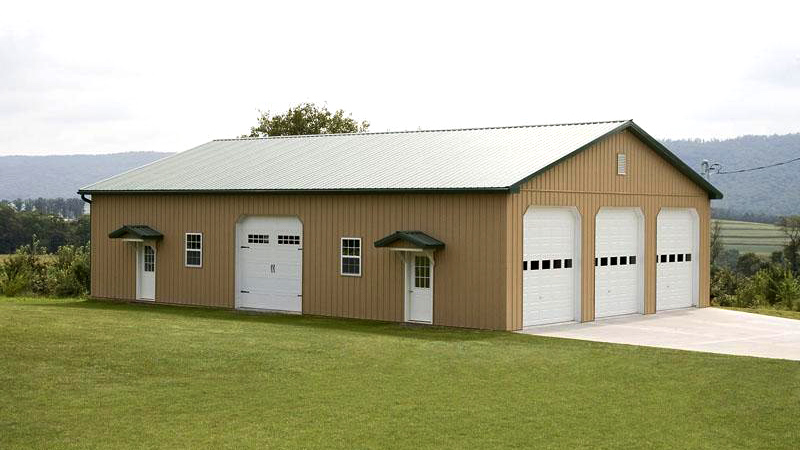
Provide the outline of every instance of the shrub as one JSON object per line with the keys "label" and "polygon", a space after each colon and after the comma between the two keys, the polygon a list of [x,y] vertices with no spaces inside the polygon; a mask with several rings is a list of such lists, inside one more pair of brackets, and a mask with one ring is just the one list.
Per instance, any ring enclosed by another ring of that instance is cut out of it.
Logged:
{"label": "shrub", "polygon": [[12,255],[0,264],[0,293],[7,296],[14,296],[23,293],[29,293],[60,296],[75,296],[84,295],[89,292],[90,278],[90,253],[88,245],[84,246],[75,246],[67,245],[60,247],[51,259],[47,259],[44,249],[35,239],[31,244],[22,246]]}
{"label": "shrub", "polygon": [[770,278],[766,271],[763,270],[750,277],[743,280],[741,284],[736,290],[735,296],[732,300],[732,306],[744,308],[755,308],[768,306],[767,295],[767,288]]}
{"label": "shrub", "polygon": [[735,295],[737,290],[741,284],[742,278],[727,268],[718,268],[714,267],[711,272],[710,293],[711,300],[713,304],[721,306],[732,306],[735,301]]}
{"label": "shrub", "polygon": [[[4,260],[0,266],[0,272],[3,283],[3,289],[4,295],[12,296],[24,292],[47,293],[46,272],[46,266],[42,258],[45,253],[44,249],[39,243],[39,241],[34,238],[31,244],[24,245],[18,248],[16,252]],[[6,292],[13,292],[13,295]]]}
{"label": "shrub", "polygon": [[2,273],[0,276],[0,293],[9,297],[13,297],[25,291],[28,286],[28,281],[26,276],[22,273],[17,273],[11,276]]}
{"label": "shrub", "polygon": [[789,271],[789,276],[784,278],[779,281],[776,287],[776,305],[786,309],[800,311],[800,283]]}
{"label": "shrub", "polygon": [[87,245],[78,247],[67,245],[59,248],[55,254],[53,263],[48,268],[47,274],[48,288],[48,292],[57,296],[69,296],[84,295],[88,293],[90,281],[90,253]]}

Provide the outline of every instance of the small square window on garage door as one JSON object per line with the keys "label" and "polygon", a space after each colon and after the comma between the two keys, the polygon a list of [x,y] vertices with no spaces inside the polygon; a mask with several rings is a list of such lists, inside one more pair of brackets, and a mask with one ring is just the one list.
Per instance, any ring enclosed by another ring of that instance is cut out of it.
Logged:
{"label": "small square window on garage door", "polygon": [[278,245],[300,245],[300,236],[298,235],[278,235]]}

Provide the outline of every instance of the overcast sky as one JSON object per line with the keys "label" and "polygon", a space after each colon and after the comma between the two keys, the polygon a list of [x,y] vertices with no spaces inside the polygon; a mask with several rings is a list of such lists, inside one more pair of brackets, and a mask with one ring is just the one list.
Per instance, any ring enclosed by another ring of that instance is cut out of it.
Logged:
{"label": "overcast sky", "polygon": [[371,131],[430,129],[590,121],[632,118],[657,138],[713,137],[800,132],[800,2],[682,2],[590,2],[585,4],[564,2],[433,2],[409,2],[260,2],[250,5],[233,1],[193,2],[181,5],[164,2],[15,2],[4,4],[0,17],[0,155],[98,153],[129,151],[182,151],[215,138],[239,136],[255,123],[258,109],[280,112],[301,101],[326,103],[371,122]]}

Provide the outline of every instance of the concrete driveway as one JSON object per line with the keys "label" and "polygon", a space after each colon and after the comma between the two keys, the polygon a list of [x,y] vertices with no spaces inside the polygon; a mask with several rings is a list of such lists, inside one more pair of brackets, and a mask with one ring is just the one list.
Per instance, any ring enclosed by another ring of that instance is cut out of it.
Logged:
{"label": "concrete driveway", "polygon": [[714,308],[692,308],[663,312],[651,315],[633,315],[599,320],[592,322],[531,327],[523,329],[522,333],[544,336],[676,349],[726,354],[795,360],[800,361],[800,320],[788,319]]}

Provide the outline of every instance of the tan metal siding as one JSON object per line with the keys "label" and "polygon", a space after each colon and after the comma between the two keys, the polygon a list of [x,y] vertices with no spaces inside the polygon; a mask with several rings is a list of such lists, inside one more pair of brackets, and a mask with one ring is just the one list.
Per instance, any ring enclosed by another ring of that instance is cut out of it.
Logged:
{"label": "tan metal siding", "polygon": [[[506,298],[504,257],[501,243],[505,241],[507,194],[330,195],[220,195],[94,195],[92,209],[92,296],[132,300],[135,296],[135,254],[133,245],[107,238],[108,233],[125,224],[146,224],[162,232],[165,237],[159,244],[156,272],[156,301],[160,302],[233,308],[234,302],[235,222],[244,215],[289,215],[299,217],[303,224],[303,313],[394,321],[403,321],[403,266],[394,251],[374,248],[373,242],[397,230],[422,230],[446,243],[446,248],[435,253],[434,300],[434,324],[493,329],[506,329]],[[339,239],[345,236],[362,237],[363,262],[361,278],[339,276]],[[203,232],[203,268],[184,268],[184,236],[186,232]]]}
{"label": "tan metal siding", "polygon": [[[662,207],[683,207],[696,209],[700,220],[700,246],[699,250],[700,284],[700,306],[707,306],[709,299],[709,240],[710,200],[703,190],[630,133],[626,131],[609,137],[525,183],[519,193],[507,196],[510,220],[507,225],[506,243],[508,304],[506,311],[507,329],[519,329],[522,325],[522,219],[527,208],[532,205],[561,206],[576,206],[581,215],[582,243],[581,287],[582,321],[594,320],[594,263],[595,215],[602,206],[617,206],[640,207],[645,217],[645,313],[655,313],[656,239],[656,222],[658,213]],[[623,151],[627,158],[627,175],[617,175],[616,155]]]}
{"label": "tan metal siding", "polygon": [[[521,326],[522,282],[521,276],[522,216],[529,205],[576,206],[581,214],[582,244],[582,319],[594,319],[594,217],[601,206],[639,206],[645,216],[645,312],[655,312],[655,235],[657,214],[662,207],[694,207],[700,217],[700,306],[708,305],[708,240],[710,208],[708,194],[627,131],[608,138],[525,183],[518,194],[506,194],[255,195],[95,195],[92,210],[92,296],[132,300],[135,295],[135,253],[131,245],[106,238],[109,232],[124,224],[147,224],[166,235],[158,247],[156,298],[161,302],[233,308],[234,300],[235,222],[244,215],[290,215],[299,217],[303,223],[303,313],[395,321],[403,320],[403,267],[395,252],[374,248],[372,242],[399,229],[422,230],[446,242],[446,248],[437,252],[434,285],[434,324],[493,329],[516,329]],[[339,276],[339,243],[342,236],[361,237],[364,246],[361,278]],[[185,268],[183,258],[184,232],[204,233],[203,269]],[[616,175],[616,152],[625,151],[627,158],[627,176]]]}

